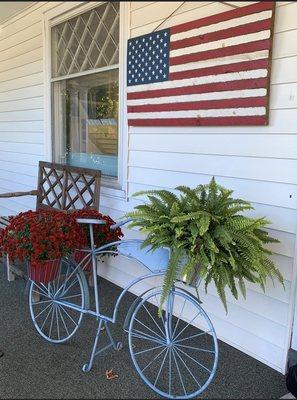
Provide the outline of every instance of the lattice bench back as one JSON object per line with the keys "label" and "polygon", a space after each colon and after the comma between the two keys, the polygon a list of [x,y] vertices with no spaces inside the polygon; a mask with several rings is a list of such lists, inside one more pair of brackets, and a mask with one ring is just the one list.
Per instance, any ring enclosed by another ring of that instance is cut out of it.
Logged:
{"label": "lattice bench back", "polygon": [[65,210],[89,208],[99,209],[100,184],[101,172],[96,170],[70,166],[62,164],[39,161],[39,173],[38,180],[36,209],[45,208],[53,208],[61,210]]}

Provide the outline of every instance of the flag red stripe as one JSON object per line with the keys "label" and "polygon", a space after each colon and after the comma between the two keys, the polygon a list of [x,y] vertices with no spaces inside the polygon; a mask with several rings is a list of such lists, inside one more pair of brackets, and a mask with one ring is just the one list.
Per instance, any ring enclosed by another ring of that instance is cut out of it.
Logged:
{"label": "flag red stripe", "polygon": [[233,37],[247,34],[259,32],[265,30],[271,29],[271,19],[265,19],[267,20],[258,21],[247,24],[218,31],[204,34],[171,42],[170,45],[170,50],[174,50],[201,44],[219,40]]}
{"label": "flag red stripe", "polygon": [[186,23],[180,24],[176,26],[170,28],[171,35],[174,34],[206,26],[213,24],[248,15],[268,10],[272,10],[275,2],[272,1],[268,2],[261,1],[261,2],[254,4],[249,5],[244,7],[238,8],[210,16]]}
{"label": "flag red stripe", "polygon": [[208,50],[200,52],[178,56],[170,58],[170,66],[175,65],[184,64],[192,62],[223,57],[239,54],[249,53],[261,50],[268,50],[270,47],[271,40],[269,39],[262,40],[236,45],[215,49]]}
{"label": "flag red stripe", "polygon": [[220,117],[198,118],[181,118],[159,119],[128,119],[128,126],[216,126],[249,125],[267,125],[267,120],[266,116],[240,116],[238,117]]}
{"label": "flag red stripe", "polygon": [[268,59],[261,59],[259,60],[253,60],[236,63],[222,65],[202,68],[198,69],[190,70],[175,72],[169,74],[169,80],[176,80],[183,79],[192,78],[211,75],[222,74],[235,72],[252,70],[259,69],[267,69],[269,64]]}
{"label": "flag red stripe", "polygon": [[128,100],[139,99],[143,99],[159,97],[175,96],[191,94],[196,94],[213,92],[226,91],[238,90],[249,89],[266,88],[268,83],[268,78],[257,78],[255,79],[248,79],[237,81],[231,81],[199,85],[195,86],[179,87],[167,89],[162,89],[150,90],[138,92],[131,92],[127,94]]}
{"label": "flag red stripe", "polygon": [[248,107],[259,107],[267,105],[267,97],[250,97],[248,98],[238,98],[230,99],[210,100],[203,101],[185,102],[178,103],[158,104],[152,104],[132,106],[128,106],[128,113],[147,112],[175,111],[188,110],[196,110],[219,109],[231,108]]}

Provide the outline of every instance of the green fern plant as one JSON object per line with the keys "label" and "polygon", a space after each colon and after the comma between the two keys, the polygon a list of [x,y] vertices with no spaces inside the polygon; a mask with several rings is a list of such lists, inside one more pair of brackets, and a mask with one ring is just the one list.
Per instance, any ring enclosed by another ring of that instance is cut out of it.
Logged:
{"label": "green fern plant", "polygon": [[165,301],[175,281],[182,279],[191,282],[197,278],[203,278],[205,282],[205,291],[212,280],[215,284],[219,295],[227,312],[227,306],[225,290],[228,286],[234,297],[238,299],[238,289],[246,297],[245,280],[261,285],[264,290],[267,277],[276,278],[283,284],[283,279],[281,274],[269,257],[272,253],[264,246],[268,243],[278,242],[263,229],[270,222],[264,218],[250,218],[240,213],[254,208],[249,202],[231,197],[233,192],[217,184],[213,177],[208,185],[200,185],[193,189],[185,186],[177,186],[178,195],[166,190],[157,190],[137,192],[133,196],[147,195],[148,203],[136,206],[134,210],[126,215],[133,220],[129,227],[138,227],[147,235],[142,247],[151,246],[152,250],[162,247],[169,247],[172,251],[164,281],[161,303]]}

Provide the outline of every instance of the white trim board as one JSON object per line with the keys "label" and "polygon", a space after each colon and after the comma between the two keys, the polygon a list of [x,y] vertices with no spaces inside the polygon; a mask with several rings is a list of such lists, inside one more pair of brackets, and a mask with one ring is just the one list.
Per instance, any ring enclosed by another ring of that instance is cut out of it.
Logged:
{"label": "white trim board", "polygon": [[[44,55],[43,65],[44,75],[44,97],[45,101],[44,110],[44,140],[45,146],[44,153],[47,161],[51,161],[53,157],[52,148],[53,144],[52,139],[51,97],[51,67],[51,27],[55,25],[98,6],[103,2],[64,2],[59,6],[44,12],[42,16],[43,43]],[[119,63],[119,115],[118,172],[118,183],[116,187],[106,187],[102,190],[109,195],[113,195],[127,199],[127,172],[128,134],[126,106],[126,80],[125,67],[127,55],[126,54],[126,42],[129,37],[130,17],[130,2],[120,2],[120,40]]]}

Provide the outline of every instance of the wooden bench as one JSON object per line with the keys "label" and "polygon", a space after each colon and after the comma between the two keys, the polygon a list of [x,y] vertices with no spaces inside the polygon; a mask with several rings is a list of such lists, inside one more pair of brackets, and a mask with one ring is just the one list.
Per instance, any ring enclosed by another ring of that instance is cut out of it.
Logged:
{"label": "wooden bench", "polygon": [[[64,211],[87,208],[99,210],[100,184],[101,172],[97,170],[84,168],[74,167],[68,165],[41,161],[40,160],[39,165],[38,182],[36,190],[24,192],[16,192],[0,194],[0,198],[7,198],[23,196],[36,196],[36,210],[41,209],[52,209]],[[9,255],[7,255],[7,277],[9,281],[15,280],[15,275],[19,275],[25,277],[24,272],[19,268],[9,263]],[[0,229],[4,229],[9,223],[9,216],[2,216],[0,219]]]}

